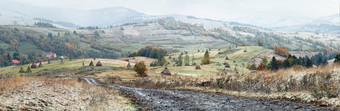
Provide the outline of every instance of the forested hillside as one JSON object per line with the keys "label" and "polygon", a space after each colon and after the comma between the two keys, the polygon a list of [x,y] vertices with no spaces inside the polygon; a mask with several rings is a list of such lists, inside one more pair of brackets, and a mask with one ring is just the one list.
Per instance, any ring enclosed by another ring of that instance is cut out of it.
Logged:
{"label": "forested hillside", "polygon": [[[95,29],[104,32],[100,39],[108,43],[118,43],[124,41],[125,43],[129,43],[137,45],[141,44],[158,46],[162,48],[171,49],[196,50],[200,49],[203,50],[209,48],[215,49],[229,47],[235,47],[243,45],[257,45],[272,49],[275,47],[282,47],[294,51],[319,51],[325,48],[335,49],[339,49],[340,45],[340,40],[337,35],[299,32],[276,32],[253,27],[231,25],[227,25],[223,27],[208,27],[198,24],[191,24],[178,21],[163,19],[165,20],[160,19],[159,21],[139,24],[121,25],[123,26],[113,27],[106,29]],[[88,33],[88,31],[84,31],[84,33]]]}
{"label": "forested hillside", "polygon": [[64,56],[74,58],[96,57],[109,58],[117,58],[122,56],[120,50],[109,47],[102,46],[100,42],[95,39],[101,36],[97,34],[87,35],[83,35],[79,34],[75,31],[53,28],[26,27],[20,26],[0,26],[0,53],[2,56],[0,60],[4,65],[8,64],[9,60],[13,59],[14,52],[18,57],[15,57],[23,62],[27,63],[31,62],[37,58],[45,58],[48,52],[53,52],[60,56]]}
{"label": "forested hillside", "polygon": [[[252,27],[240,26],[231,26],[221,27],[207,28],[203,26],[200,26],[196,24],[190,24],[181,22],[177,22],[160,20],[158,23],[168,30],[188,30],[190,33],[185,34],[185,36],[209,36],[218,39],[223,40],[235,46],[240,45],[258,45],[273,49],[277,46],[288,48],[291,50],[298,50],[296,51],[305,50],[317,50],[325,48],[333,48],[338,49],[340,44],[332,42],[330,41],[339,41],[335,35],[326,34],[305,33],[301,34],[297,33],[294,34],[290,33],[279,33],[275,32]],[[322,38],[324,40],[318,40]]]}
{"label": "forested hillside", "polygon": [[5,61],[9,62],[8,54],[12,56],[16,52],[22,62],[28,63],[33,60],[44,57],[49,52],[54,52],[59,56],[63,56],[75,58],[95,57],[98,58],[117,58],[129,55],[128,54],[148,45],[156,46],[166,50],[192,51],[212,49],[235,48],[239,46],[262,46],[271,49],[275,47],[281,47],[293,51],[322,51],[325,49],[338,50],[340,45],[340,41],[336,36],[329,34],[299,33],[288,33],[274,32],[253,27],[239,26],[211,27],[206,27],[202,25],[192,24],[171,20],[160,20],[156,22],[148,22],[137,24],[127,24],[119,26],[106,28],[91,26],[86,28],[74,29],[67,29],[55,28],[52,24],[37,23],[33,26],[0,26],[0,54],[3,56],[1,61]]}

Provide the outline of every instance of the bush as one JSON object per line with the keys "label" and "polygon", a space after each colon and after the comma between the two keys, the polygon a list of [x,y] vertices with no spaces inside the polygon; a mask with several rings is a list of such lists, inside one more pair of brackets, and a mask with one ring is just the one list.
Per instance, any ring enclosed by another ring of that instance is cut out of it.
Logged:
{"label": "bush", "polygon": [[138,75],[141,76],[147,76],[146,71],[147,69],[144,61],[140,61],[142,62],[138,62],[134,67],[134,71],[137,72]]}
{"label": "bush", "polygon": [[159,62],[157,61],[153,61],[150,65],[150,67],[160,66]]}
{"label": "bush", "polygon": [[152,67],[158,66],[162,66],[167,65],[167,62],[163,55],[160,55],[157,61],[153,61],[150,65]]}
{"label": "bush", "polygon": [[334,62],[338,64],[340,64],[340,54],[338,54],[337,56],[336,54],[335,61]]}
{"label": "bush", "polygon": [[266,67],[262,64],[261,64],[255,69],[258,71],[266,71]]}
{"label": "bush", "polygon": [[257,68],[255,64],[250,64],[252,65],[248,64],[247,69],[252,70],[256,70]]}
{"label": "bush", "polygon": [[207,49],[202,60],[201,65],[210,64],[211,63],[208,50]]}
{"label": "bush", "polygon": [[158,58],[162,55],[164,56],[167,55],[168,51],[160,48],[159,47],[151,46],[147,46],[144,48],[142,48],[136,52],[133,52],[129,54],[129,57],[141,56],[153,58],[157,59]]}
{"label": "bush", "polygon": [[294,65],[293,68],[295,71],[298,71],[303,69],[304,68],[300,65]]}

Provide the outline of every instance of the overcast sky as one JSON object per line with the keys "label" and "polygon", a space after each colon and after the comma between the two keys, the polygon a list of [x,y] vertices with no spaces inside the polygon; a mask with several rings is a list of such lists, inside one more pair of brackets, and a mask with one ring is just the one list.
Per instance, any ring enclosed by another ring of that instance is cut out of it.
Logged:
{"label": "overcast sky", "polygon": [[146,14],[153,15],[176,14],[190,15],[198,17],[215,19],[224,20],[240,20],[247,19],[247,17],[269,17],[277,18],[283,16],[290,16],[313,17],[326,16],[338,13],[339,11],[339,4],[340,0],[12,0],[19,2],[48,7],[71,8],[88,10],[91,9],[103,8],[107,7],[120,6],[130,8]]}

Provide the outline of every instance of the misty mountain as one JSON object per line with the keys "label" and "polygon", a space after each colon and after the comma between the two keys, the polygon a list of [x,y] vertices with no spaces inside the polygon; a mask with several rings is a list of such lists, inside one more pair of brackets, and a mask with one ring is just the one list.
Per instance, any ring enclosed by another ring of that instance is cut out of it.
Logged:
{"label": "misty mountain", "polygon": [[310,22],[303,22],[303,24],[297,25],[289,25],[277,27],[272,27],[271,29],[278,31],[285,31],[302,32],[306,32],[323,33],[333,33],[335,34],[340,33],[339,15],[340,14],[334,14],[329,16],[323,17],[319,17],[321,18],[314,19]]}
{"label": "misty mountain", "polygon": [[[111,7],[98,9],[88,10],[84,10],[65,8],[58,8],[44,7],[25,4],[12,1],[2,0],[0,3],[0,24],[5,25],[17,25],[15,24],[24,25],[33,24],[37,22],[47,22],[61,28],[73,28],[91,26],[97,26],[102,27],[120,25],[128,23],[133,23],[152,22],[157,21],[160,19],[170,20],[199,25],[208,28],[232,26],[240,26],[274,30],[279,31],[305,32],[328,33],[339,33],[340,28],[337,24],[338,20],[338,14],[336,14],[324,17],[316,18],[307,17],[302,15],[298,16],[289,15],[281,17],[272,17],[268,16],[264,17],[253,17],[241,18],[248,20],[247,24],[236,22],[222,21],[218,20],[214,20],[206,18],[198,18],[193,16],[181,15],[177,14],[167,15],[147,15],[138,11],[123,7]],[[256,25],[249,25],[254,24]]]}
{"label": "misty mountain", "polygon": [[20,14],[3,10],[0,10],[0,25],[32,25],[38,22],[49,23],[57,27],[62,28],[75,28],[80,27],[72,23],[67,22],[55,21],[50,20],[42,18],[37,18],[27,17]]}
{"label": "misty mountain", "polygon": [[[62,22],[68,22],[73,23],[77,25],[84,26],[99,26],[118,25],[130,22],[137,22],[136,18],[145,15],[145,14],[138,12],[134,10],[122,7],[112,7],[99,9],[89,10],[66,9],[62,8],[51,8],[35,6],[9,1],[0,1],[0,8],[1,12],[13,13],[11,14],[2,14],[2,16],[9,15],[7,16],[12,17],[37,18],[42,18],[48,20]],[[33,22],[31,22],[26,23],[29,24]]]}
{"label": "misty mountain", "polygon": [[3,25],[26,25],[33,24],[40,21],[37,20],[35,20],[32,18],[23,16],[20,14],[16,13],[3,10],[0,10],[0,24]]}
{"label": "misty mountain", "polygon": [[73,28],[91,26],[97,26],[104,27],[113,25],[120,25],[128,23],[137,23],[157,21],[160,19],[163,19],[177,21],[188,23],[195,24],[207,27],[215,27],[236,26],[257,27],[253,25],[235,22],[231,22],[216,20],[205,18],[198,18],[193,16],[181,15],[177,14],[165,15],[147,15],[137,11],[128,8],[122,7],[113,7],[97,9],[89,10],[68,9],[62,8],[55,8],[35,6],[16,2],[12,1],[0,1],[0,13],[7,12],[0,17],[0,24],[7,25],[13,25],[18,24],[22,25],[33,24],[40,21],[43,22],[47,22],[61,28]]}
{"label": "misty mountain", "polygon": [[266,28],[256,26],[251,24],[247,24],[236,22],[227,21],[208,19],[210,18],[198,18],[194,16],[183,15],[177,14],[171,14],[169,15],[161,15],[157,16],[153,15],[143,16],[139,18],[136,18],[136,20],[139,20],[143,22],[152,21],[157,21],[161,19],[168,21],[180,22],[192,24],[195,24],[199,26],[203,26],[206,28],[226,27],[238,26],[255,28],[264,29]]}
{"label": "misty mountain", "polygon": [[340,17],[339,14],[334,14],[332,15],[331,15],[324,17],[319,18],[313,21],[314,23],[321,24],[325,24],[336,25],[340,25],[339,20],[340,20],[339,17]]}
{"label": "misty mountain", "polygon": [[[11,25],[21,24],[19,25],[33,24],[36,22],[45,22],[50,23],[58,27],[63,28],[76,28],[80,26],[99,26],[104,27],[112,25],[120,25],[128,23],[138,23],[156,21],[163,19],[173,21],[177,21],[209,27],[219,27],[232,26],[236,25],[238,26],[255,27],[257,26],[247,24],[243,24],[235,22],[229,22],[209,19],[207,18],[198,18],[193,16],[181,15],[177,14],[167,15],[161,15],[157,16],[153,15],[146,15],[137,11],[123,7],[112,7],[99,9],[89,10],[64,9],[54,8],[48,8],[32,6],[23,6],[26,4],[15,3],[15,5],[15,7],[20,7],[22,8],[12,8],[7,6],[14,5],[9,3],[9,5],[1,5],[0,14],[3,13],[0,17],[1,20],[0,24]],[[1,19],[2,18],[9,18],[7,19]]]}
{"label": "misty mountain", "polygon": [[251,24],[263,27],[278,27],[287,26],[296,25],[300,25],[311,22],[316,18],[311,18],[307,16],[299,15],[291,15],[287,14],[283,15],[273,15],[269,14],[265,16],[249,16],[241,18],[235,19],[235,21],[239,21],[239,22]]}

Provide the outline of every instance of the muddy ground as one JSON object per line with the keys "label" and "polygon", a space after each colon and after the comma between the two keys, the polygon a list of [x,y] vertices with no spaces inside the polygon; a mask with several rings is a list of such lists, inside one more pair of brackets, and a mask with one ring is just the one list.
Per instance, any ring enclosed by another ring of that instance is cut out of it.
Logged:
{"label": "muddy ground", "polygon": [[192,91],[176,90],[169,90],[148,88],[134,87],[130,87],[114,85],[103,85],[98,82],[94,79],[90,78],[81,78],[88,83],[101,86],[106,87],[118,88],[124,94],[131,98],[135,103],[139,105],[140,109],[151,110],[163,110],[161,111],[168,110],[187,110],[204,111],[209,110],[213,111],[218,110],[226,110],[259,111],[268,110],[283,111],[292,110],[311,111],[316,110],[320,111],[325,110],[330,110],[330,107],[321,107],[321,106],[302,103],[291,101],[280,100],[260,99],[245,98],[233,97],[225,95],[217,94],[196,92]]}

